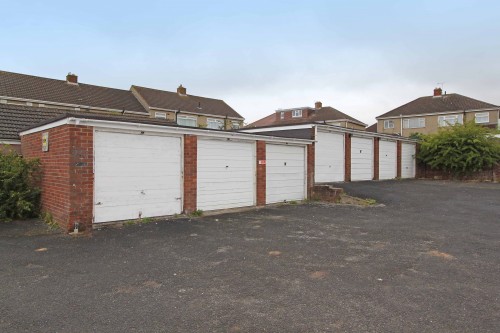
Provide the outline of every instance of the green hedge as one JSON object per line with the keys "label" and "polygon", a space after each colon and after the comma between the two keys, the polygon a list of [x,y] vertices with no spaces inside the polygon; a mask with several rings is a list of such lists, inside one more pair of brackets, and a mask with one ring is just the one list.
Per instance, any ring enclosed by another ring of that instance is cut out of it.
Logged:
{"label": "green hedge", "polygon": [[40,165],[38,160],[27,160],[13,152],[0,152],[0,221],[7,222],[16,219],[20,219],[34,217],[39,214],[40,204],[40,190],[39,186],[40,176]]}
{"label": "green hedge", "polygon": [[435,169],[450,172],[456,176],[460,176],[483,170],[488,169],[500,162],[500,142],[493,136],[499,131],[486,128],[471,122],[463,124],[458,124],[440,129],[437,133],[428,135],[422,135],[420,149],[417,159]]}

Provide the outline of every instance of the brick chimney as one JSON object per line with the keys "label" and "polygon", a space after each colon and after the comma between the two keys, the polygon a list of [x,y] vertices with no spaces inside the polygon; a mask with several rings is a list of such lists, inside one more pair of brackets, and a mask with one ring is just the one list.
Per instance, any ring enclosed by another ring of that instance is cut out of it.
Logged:
{"label": "brick chimney", "polygon": [[77,86],[78,82],[78,76],[76,74],[68,73],[66,77],[66,80],[68,84],[76,84]]}
{"label": "brick chimney", "polygon": [[186,95],[186,88],[182,86],[182,83],[177,89],[177,93],[180,95]]}
{"label": "brick chimney", "polygon": [[322,107],[322,102],[318,101],[316,101],[315,104],[315,109],[321,109]]}
{"label": "brick chimney", "polygon": [[434,97],[438,97],[442,96],[442,89],[440,88],[435,88],[434,91]]}

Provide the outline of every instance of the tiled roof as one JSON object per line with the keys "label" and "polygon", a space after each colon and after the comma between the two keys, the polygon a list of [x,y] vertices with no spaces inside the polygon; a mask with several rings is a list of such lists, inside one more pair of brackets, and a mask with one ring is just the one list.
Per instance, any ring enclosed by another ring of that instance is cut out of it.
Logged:
{"label": "tiled roof", "polygon": [[365,129],[365,131],[370,132],[377,133],[377,123],[376,123],[374,124],[373,124]]}
{"label": "tiled roof", "polygon": [[378,118],[403,116],[424,114],[433,113],[440,113],[454,111],[474,110],[481,109],[498,108],[498,106],[471,98],[458,94],[447,94],[436,97],[432,96],[421,97],[377,117]]}
{"label": "tiled roof", "polygon": [[58,80],[22,74],[0,71],[0,96],[4,96],[25,99],[57,103],[78,105],[84,107],[104,108],[118,110],[123,110],[148,113],[135,97],[131,91],[91,85],[81,83],[75,84],[69,84],[64,80]]}
{"label": "tiled roof", "polygon": [[149,107],[152,107],[171,110],[177,110],[201,114],[205,114],[243,119],[243,117],[222,100],[189,95],[181,95],[176,92],[172,92],[136,86],[132,86],[132,89],[136,91],[142,97]]}
{"label": "tiled roof", "polygon": [[[0,104],[0,140],[19,140],[19,133],[27,128],[40,124],[61,116],[68,114],[68,110],[58,109],[43,107],[32,107],[9,104]],[[105,120],[121,120],[142,122],[147,121],[153,124],[167,124],[171,123],[170,121],[151,118],[142,115],[124,114],[108,112],[90,112],[72,112],[72,114],[76,114],[84,116],[95,117]]]}
{"label": "tiled roof", "polygon": [[[307,108],[308,112],[308,117],[294,118],[285,120],[277,119],[276,112],[257,121],[248,125],[247,128],[268,126],[277,125],[305,124],[307,123],[329,121],[346,120],[363,125],[365,125],[364,123],[338,110],[328,106],[319,109]],[[282,110],[286,112],[290,110]]]}

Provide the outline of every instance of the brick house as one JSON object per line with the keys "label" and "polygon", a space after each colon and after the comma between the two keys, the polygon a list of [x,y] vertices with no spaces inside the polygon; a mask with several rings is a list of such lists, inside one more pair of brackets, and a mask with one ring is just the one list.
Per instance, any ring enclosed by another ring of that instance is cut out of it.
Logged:
{"label": "brick house", "polygon": [[314,107],[301,107],[286,109],[279,109],[272,114],[254,122],[246,126],[246,128],[255,128],[271,126],[277,126],[297,124],[315,123],[319,123],[360,130],[364,130],[367,125],[360,121],[344,113],[329,106],[323,106],[321,102],[316,102]]}
{"label": "brick house", "polygon": [[222,100],[191,95],[187,94],[187,89],[181,85],[178,87],[176,92],[172,92],[142,87],[133,85],[131,91],[141,103],[145,109],[149,111],[151,117],[170,120],[184,126],[209,128],[227,130],[238,129],[243,126],[244,118]]}
{"label": "brick house", "polygon": [[129,90],[125,90],[92,85],[79,82],[77,75],[69,73],[64,80],[59,80],[3,71],[0,71],[0,149],[13,149],[20,152],[19,131],[25,127],[68,112],[108,115],[126,115],[130,117],[145,118],[155,118],[166,123],[176,122],[175,117],[180,125],[224,129],[240,128],[244,119],[222,100],[187,95],[185,87],[180,86],[176,94],[169,92],[133,86]]}
{"label": "brick house", "polygon": [[421,97],[377,117],[377,132],[381,133],[402,135],[407,137],[414,133],[428,134],[437,132],[439,128],[448,126],[453,124],[474,121],[478,124],[493,128],[497,128],[499,123],[499,117],[500,107],[495,105],[458,94],[449,94],[443,93],[441,88],[435,88],[432,96]]}

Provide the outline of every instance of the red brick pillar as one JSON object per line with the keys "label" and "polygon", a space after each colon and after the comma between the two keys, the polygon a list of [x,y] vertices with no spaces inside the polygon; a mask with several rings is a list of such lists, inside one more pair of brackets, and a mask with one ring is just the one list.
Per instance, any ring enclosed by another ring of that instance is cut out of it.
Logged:
{"label": "red brick pillar", "polygon": [[314,143],[307,145],[307,197],[308,199],[312,198],[314,185],[315,183],[315,143]]}
{"label": "red brick pillar", "polygon": [[402,172],[402,143],[401,141],[397,141],[397,178],[401,178]]}
{"label": "red brick pillar", "polygon": [[93,127],[69,125],[70,135],[70,191],[69,223],[67,227],[67,231],[74,231],[75,223],[79,223],[79,231],[92,229],[93,218],[94,196],[94,176],[93,165],[94,161],[93,142]]}
{"label": "red brick pillar", "polygon": [[256,182],[257,190],[256,188],[257,194],[257,206],[262,206],[266,204],[266,141],[256,141],[256,148],[257,164],[256,168],[257,172],[257,184]]}
{"label": "red brick pillar", "polygon": [[374,140],[374,175],[373,179],[375,180],[379,180],[379,153],[380,139],[379,137],[375,137]]}
{"label": "red brick pillar", "polygon": [[345,181],[347,182],[351,181],[351,134],[349,133],[345,133]]}
{"label": "red brick pillar", "polygon": [[185,135],[184,138],[184,196],[183,209],[184,213],[191,213],[197,209],[197,136],[193,135]]}

